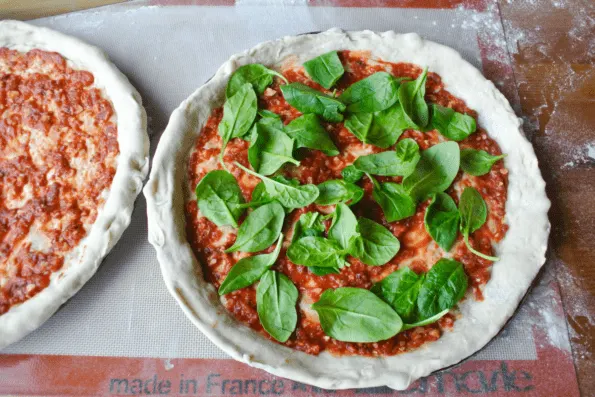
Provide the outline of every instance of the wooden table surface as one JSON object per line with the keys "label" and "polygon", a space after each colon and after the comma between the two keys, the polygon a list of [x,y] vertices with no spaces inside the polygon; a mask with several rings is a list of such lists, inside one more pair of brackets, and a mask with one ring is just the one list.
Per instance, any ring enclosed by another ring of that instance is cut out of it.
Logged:
{"label": "wooden table surface", "polygon": [[[562,0],[528,1],[498,0],[498,5],[510,51],[513,57],[514,76],[519,94],[527,134],[534,145],[547,186],[547,193],[552,202],[550,214],[552,229],[548,259],[555,267],[570,328],[570,337],[582,395],[589,396],[595,389],[595,365],[592,359],[595,343],[595,326],[593,318],[595,306],[595,3],[590,0]],[[122,0],[0,0],[0,18],[28,19],[58,14],[101,5],[116,3]]]}

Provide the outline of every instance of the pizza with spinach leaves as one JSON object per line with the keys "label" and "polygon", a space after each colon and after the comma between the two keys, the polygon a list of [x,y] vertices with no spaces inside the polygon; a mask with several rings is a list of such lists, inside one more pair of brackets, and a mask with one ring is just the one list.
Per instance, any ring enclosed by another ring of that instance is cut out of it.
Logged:
{"label": "pizza with spinach leaves", "polygon": [[[506,154],[493,128],[506,128],[516,141],[524,138],[507,124],[513,115],[507,103],[494,101],[492,105],[506,108],[506,118],[494,123],[479,112],[489,112],[480,95],[501,95],[481,77],[475,90],[450,86],[471,66],[459,58],[445,60],[465,67],[457,73],[440,62],[445,48],[411,35],[348,33],[333,31],[266,43],[228,62],[215,77],[216,84],[205,85],[174,114],[165,134],[185,134],[183,156],[166,149],[161,155],[186,159],[172,171],[183,185],[184,205],[176,197],[178,234],[165,233],[155,245],[166,246],[173,236],[185,240],[184,255],[192,255],[190,284],[204,300],[192,301],[178,284],[183,267],[172,277],[172,266],[165,253],[159,260],[171,290],[208,337],[240,359],[282,375],[329,387],[323,377],[302,376],[294,362],[271,364],[274,354],[307,360],[307,356],[351,368],[351,357],[368,360],[383,373],[418,374],[404,364],[386,367],[377,358],[402,363],[399,357],[420,355],[424,372],[437,367],[424,356],[443,340],[471,343],[464,331],[481,337],[468,323],[475,315],[464,308],[491,307],[493,298],[489,288],[493,272],[508,272],[509,253],[502,247],[512,223],[518,222],[516,208],[510,213],[511,185],[510,170],[519,167],[517,153]],[[386,384],[400,388],[412,379],[352,379],[331,370],[330,376],[346,387]],[[156,174],[147,185],[151,226],[157,191],[164,180]],[[217,321],[199,320],[208,305],[218,307]],[[304,41],[328,44],[305,51]],[[200,100],[201,89],[208,96],[220,95],[217,101]],[[536,203],[544,205],[545,195],[536,188]],[[422,42],[421,56],[416,52],[407,60],[408,53]],[[450,346],[460,354],[462,346]],[[237,355],[248,350],[253,356]],[[540,245],[534,251],[543,256]]]}

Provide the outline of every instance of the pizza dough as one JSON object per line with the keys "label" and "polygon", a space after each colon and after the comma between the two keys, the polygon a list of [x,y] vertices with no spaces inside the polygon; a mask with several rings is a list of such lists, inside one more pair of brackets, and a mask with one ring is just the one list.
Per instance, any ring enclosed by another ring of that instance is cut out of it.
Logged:
{"label": "pizza dough", "polygon": [[[325,388],[337,389],[386,385],[396,389],[405,389],[411,382],[436,370],[457,363],[475,352],[491,340],[513,313],[544,261],[549,225],[547,214],[549,203],[532,147],[522,134],[519,121],[501,93],[454,50],[422,39],[415,34],[377,33],[368,31],[347,33],[334,29],[323,33],[286,38],[262,44],[232,58],[221,67],[210,81],[194,93],[175,110],[163,135],[156,153],[150,179],[144,190],[148,205],[149,240],[155,247],[167,287],[193,323],[215,343],[234,358],[283,377]],[[509,175],[508,200],[506,204],[506,219],[509,229],[505,238],[495,249],[500,259],[493,268],[491,280],[484,289],[484,301],[466,300],[459,305],[462,316],[456,321],[452,332],[446,332],[439,340],[414,351],[389,357],[377,358],[350,356],[336,357],[324,352],[315,357],[274,343],[239,323],[224,309],[214,288],[202,278],[201,269],[186,239],[184,212],[184,203],[190,194],[187,190],[187,163],[190,149],[212,110],[224,104],[226,82],[237,67],[250,63],[261,63],[269,67],[279,67],[289,60],[299,64],[331,50],[364,50],[387,62],[408,62],[424,67],[440,75],[447,90],[477,112],[479,124],[486,129],[507,156],[505,162]]]}
{"label": "pizza dough", "polygon": [[[84,224],[78,223],[80,240],[60,260],[64,262],[49,277],[49,283],[38,292],[14,304],[9,303],[7,311],[0,315],[0,349],[18,340],[41,325],[67,300],[76,293],[95,272],[105,256],[116,243],[129,223],[135,200],[142,187],[143,180],[148,171],[149,140],[146,131],[146,116],[140,96],[123,74],[119,72],[102,51],[79,40],[51,30],[16,21],[1,21],[0,26],[0,47],[10,52],[24,54],[31,50],[42,50],[38,58],[48,57],[48,69],[44,70],[45,64],[42,60],[40,76],[56,93],[60,90],[54,88],[61,83],[49,76],[60,68],[52,67],[66,59],[66,66],[70,75],[86,80],[82,85],[92,83],[86,97],[90,102],[79,102],[76,107],[60,109],[73,117],[88,111],[86,107],[109,102],[112,109],[98,110],[97,119],[83,121],[79,126],[86,133],[102,116],[115,120],[116,129],[99,123],[97,134],[106,140],[109,133],[117,133],[117,148],[110,151],[118,156],[109,159],[116,172],[109,171],[111,181],[95,200],[100,205],[90,209],[94,213],[94,221]],[[93,175],[89,169],[75,171],[79,162],[101,158],[92,152],[100,149],[88,139],[82,146],[81,153],[88,149],[88,159],[65,158],[71,177],[54,183],[54,176],[63,177],[63,172],[50,167],[45,176],[48,185],[73,187],[77,182],[81,186],[80,178],[87,183],[93,179],[84,179],[86,175]],[[39,240],[51,245],[54,240],[46,241],[47,234],[40,237],[32,225],[25,244],[31,244],[29,254],[42,256],[45,248]],[[52,132],[43,135],[27,124],[30,138],[30,149],[36,153],[42,153],[37,139],[51,139]],[[65,224],[56,228],[55,239],[65,239]],[[10,258],[3,257],[3,262],[8,268],[8,282],[10,282]],[[39,117],[49,119],[56,116],[42,110]],[[23,119],[21,128],[25,128],[28,113],[16,114]],[[72,148],[73,141],[60,142],[65,148]],[[34,74],[24,70],[21,78],[29,78]],[[50,215],[54,207],[40,205]],[[43,163],[43,158],[33,158],[44,166],[52,163]],[[63,137],[65,132],[52,131]],[[60,57],[51,54],[58,53]]]}

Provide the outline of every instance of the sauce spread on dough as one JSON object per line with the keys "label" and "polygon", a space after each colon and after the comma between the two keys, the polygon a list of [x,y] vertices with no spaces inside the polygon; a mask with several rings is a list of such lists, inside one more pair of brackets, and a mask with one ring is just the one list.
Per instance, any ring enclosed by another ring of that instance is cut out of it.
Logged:
{"label": "sauce spread on dough", "polygon": [[[375,220],[391,230],[401,243],[400,251],[390,262],[382,266],[368,266],[349,256],[350,266],[342,268],[340,273],[317,277],[306,267],[291,263],[285,255],[293,225],[302,213],[310,211],[329,212],[333,207],[312,205],[294,211],[287,216],[283,232],[287,240],[273,269],[287,275],[298,288],[301,300],[298,306],[298,322],[295,333],[283,344],[310,354],[317,354],[325,350],[337,355],[385,356],[405,352],[416,348],[427,342],[437,340],[445,330],[451,328],[456,318],[449,313],[436,323],[402,332],[390,339],[374,343],[355,343],[338,341],[325,335],[314,312],[305,310],[302,303],[309,304],[316,302],[325,289],[349,286],[367,289],[400,267],[408,266],[417,273],[426,272],[444,253],[431,238],[424,228],[424,212],[430,200],[419,204],[415,215],[402,221],[387,223],[380,206],[372,199],[372,185],[366,177],[358,183],[365,189],[365,197],[352,208],[354,214]],[[186,206],[187,236],[202,266],[204,277],[218,288],[231,268],[240,258],[251,254],[223,252],[235,241],[235,230],[231,228],[219,228],[199,213],[196,200],[190,200]],[[300,167],[285,165],[282,172],[288,177],[296,178],[303,184],[309,183],[318,184],[330,179],[341,179],[341,170],[362,155],[381,152],[380,148],[362,143],[340,123],[328,123],[321,121],[340,151],[340,155],[329,157],[317,150],[299,149]],[[488,221],[471,236],[471,245],[489,255],[493,253],[492,244],[501,240],[508,229],[504,221],[508,179],[502,162],[497,162],[489,173],[480,177],[465,175],[461,171],[447,192],[458,202],[458,196],[466,186],[473,186],[483,195],[489,210]],[[222,168],[217,160],[221,145],[217,129],[222,116],[222,108],[214,110],[197,139],[189,160],[189,188],[192,193],[197,184],[208,171]],[[367,53],[343,51],[339,53],[346,72],[336,85],[338,95],[350,85],[378,71],[387,71],[398,77],[416,78],[422,71],[420,67],[405,63],[389,63],[370,59]],[[492,263],[469,252],[460,235],[451,252],[456,260],[463,264],[476,300],[482,300],[482,287],[488,282]],[[224,304],[234,317],[273,340],[261,327],[256,308],[255,285],[224,295]],[[247,150],[250,143],[234,138],[227,146],[224,157],[229,170],[236,178],[247,202],[259,180],[233,165],[234,160],[248,167]],[[438,74],[428,73],[425,100],[449,107],[477,118],[476,113],[446,90]],[[285,101],[276,82],[259,97],[259,109],[267,109],[279,114],[285,124],[302,114]],[[499,146],[479,127],[478,131],[459,144],[461,148],[481,149],[493,154],[501,154]],[[423,150],[445,140],[437,131],[423,132],[407,130],[399,139],[413,138]],[[319,90],[328,92],[308,78],[302,68],[290,67],[282,72],[290,82],[301,82]],[[376,177],[381,181],[401,182],[401,177]]]}
{"label": "sauce spread on dough", "polygon": [[52,274],[78,258],[69,256],[85,236],[95,220],[99,208],[116,172],[116,158],[119,152],[114,110],[110,101],[104,98],[101,91],[93,86],[94,76],[89,72],[70,68],[64,58],[56,53],[34,50],[24,53],[0,47],[0,315],[37,294],[49,285]]}

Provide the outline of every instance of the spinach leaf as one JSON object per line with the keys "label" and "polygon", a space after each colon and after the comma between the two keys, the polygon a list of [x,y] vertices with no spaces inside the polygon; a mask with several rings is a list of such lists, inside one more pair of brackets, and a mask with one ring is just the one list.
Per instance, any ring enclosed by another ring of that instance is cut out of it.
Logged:
{"label": "spinach leaf", "polygon": [[499,160],[503,159],[505,155],[494,156],[483,150],[463,149],[461,152],[461,169],[468,174],[475,176],[481,176],[486,174],[490,171],[492,166]]}
{"label": "spinach leaf", "polygon": [[480,193],[474,187],[466,187],[462,193],[459,205],[459,209],[461,216],[461,229],[462,233],[472,233],[479,229],[487,220],[487,206]]}
{"label": "spinach leaf", "polygon": [[240,226],[237,234],[235,243],[225,251],[226,253],[238,251],[247,252],[257,252],[267,248],[279,237],[283,224],[285,213],[281,205],[277,201],[264,205],[252,211]]}
{"label": "spinach leaf", "polygon": [[295,329],[297,324],[297,313],[296,306],[298,298],[298,290],[288,277],[281,273],[269,270],[267,270],[262,277],[256,289],[256,294],[257,310],[260,322],[265,330],[274,338],[280,342],[287,341]]}
{"label": "spinach leaf", "polygon": [[358,235],[357,229],[358,223],[356,217],[347,205],[340,203],[336,206],[335,212],[333,214],[333,220],[328,234],[329,238],[339,243],[340,246],[345,250],[349,249],[352,239]]}
{"label": "spinach leaf", "polygon": [[410,196],[404,189],[402,185],[393,182],[379,183],[373,178],[370,176],[373,186],[372,194],[375,201],[379,204],[383,211],[385,217],[388,222],[393,222],[407,218],[415,214],[416,208],[416,204]]}
{"label": "spinach leaf", "polygon": [[414,170],[421,157],[418,145],[416,141],[410,138],[406,138],[398,142],[396,146],[396,153],[397,157],[402,161],[402,168],[400,173],[405,177],[411,174]]}
{"label": "spinach leaf", "polygon": [[313,266],[308,269],[314,274],[318,276],[322,276],[330,274],[339,274],[340,272],[339,268],[333,267],[319,267]]}
{"label": "spinach leaf", "polygon": [[412,320],[415,316],[417,299],[424,277],[418,275],[409,268],[405,267],[390,274],[379,282],[374,284],[371,290],[375,294],[390,305],[399,315],[404,320]]}
{"label": "spinach leaf", "polygon": [[271,112],[275,117],[269,115],[265,115],[265,117],[261,117],[255,125],[257,124],[260,128],[268,131],[272,130],[277,131],[284,131],[284,125],[280,117],[274,113]]}
{"label": "spinach leaf", "polygon": [[450,251],[456,239],[459,228],[459,223],[460,219],[459,212],[453,199],[446,193],[439,192],[434,195],[430,204],[427,208],[425,213],[424,220],[425,229],[432,238],[440,247],[446,251]]}
{"label": "spinach leaf", "polygon": [[360,187],[354,184],[341,179],[336,179],[334,180],[328,180],[318,185],[319,195],[315,202],[320,205],[333,205],[333,204],[350,202],[350,206],[360,201],[364,194],[364,190]]}
{"label": "spinach leaf", "polygon": [[196,195],[198,202],[198,207],[203,215],[218,226],[229,225],[236,227],[238,226],[237,221],[244,211],[241,205],[244,201],[241,190],[236,180],[231,173],[223,170],[214,170],[206,174],[199,183],[196,188]]}
{"label": "spinach leaf", "polygon": [[281,234],[276,247],[271,253],[256,255],[240,259],[230,270],[218,291],[219,295],[224,295],[251,285],[258,280],[274,264],[277,259],[281,249],[283,240],[283,234]]}
{"label": "spinach leaf", "polygon": [[386,303],[371,292],[365,289],[348,287],[333,289],[326,289],[318,301],[311,306],[319,315],[321,325],[325,334],[339,341],[352,342],[376,342],[391,338],[401,330],[402,321],[398,314]]}
{"label": "spinach leaf", "polygon": [[417,126],[411,123],[407,118],[400,103],[398,102],[392,106],[382,111],[375,113],[369,130],[366,137],[365,143],[369,143],[382,148],[387,148],[395,144],[404,131],[411,128],[416,128]]}
{"label": "spinach leaf", "polygon": [[344,69],[336,51],[331,51],[306,62],[303,65],[310,78],[325,88],[330,89],[344,73]]}
{"label": "spinach leaf", "polygon": [[487,206],[480,193],[475,189],[471,187],[466,187],[461,196],[459,204],[460,222],[460,229],[467,247],[471,252],[478,256],[487,260],[494,261],[498,260],[499,258],[484,254],[474,249],[469,242],[469,235],[479,229],[487,220]]}
{"label": "spinach leaf", "polygon": [[318,188],[314,185],[310,184],[304,185],[295,185],[279,177],[271,178],[261,175],[251,170],[237,162],[234,164],[244,171],[249,174],[260,178],[263,182],[265,187],[266,195],[269,199],[276,200],[287,209],[292,209],[305,207],[315,201],[319,194]]}
{"label": "spinach leaf", "polygon": [[429,112],[427,104],[424,99],[427,74],[427,69],[426,67],[416,80],[412,81],[403,82],[399,88],[398,93],[398,98],[404,112],[405,117],[408,121],[408,122],[423,128],[429,123]]}
{"label": "spinach leaf", "polygon": [[361,142],[368,143],[367,136],[374,116],[370,113],[350,113],[344,123],[345,128],[358,138]]}
{"label": "spinach leaf", "polygon": [[459,113],[450,108],[441,106],[433,103],[432,108],[432,116],[431,127],[439,131],[441,134],[449,139],[460,142],[476,131],[476,122],[473,117]]}
{"label": "spinach leaf", "polygon": [[422,152],[421,157],[413,172],[403,180],[403,187],[416,201],[420,201],[430,194],[444,191],[450,186],[457,174],[459,169],[460,156],[459,145],[455,142],[445,142],[433,146]]}
{"label": "spinach leaf", "polygon": [[379,153],[361,156],[354,161],[354,166],[359,170],[363,172],[375,175],[388,176],[406,176],[412,173],[420,157],[418,144],[412,139],[407,138],[397,143],[397,151],[387,151]]}
{"label": "spinach leaf", "polygon": [[427,319],[439,313],[456,305],[459,300],[463,298],[467,289],[468,280],[462,264],[457,261],[443,258],[438,261],[427,273],[424,281],[419,292],[417,307],[421,319]]}
{"label": "spinach leaf", "polygon": [[329,136],[327,132],[320,123],[316,115],[312,114],[305,114],[291,121],[285,128],[285,132],[296,141],[296,145],[298,148],[305,147],[311,149],[319,150],[329,156],[334,156],[339,154],[339,151]]}
{"label": "spinach leaf", "polygon": [[[275,200],[267,194],[265,186],[261,180],[255,187],[252,193],[250,202],[244,204],[240,206],[243,208],[251,208],[260,206],[264,204],[267,204]],[[277,177],[272,177],[275,178]]]}
{"label": "spinach leaf", "polygon": [[360,235],[353,239],[350,249],[350,254],[366,264],[374,266],[386,264],[396,255],[400,248],[399,240],[387,229],[383,226],[373,221],[366,218],[359,218],[358,223],[358,231]]}
{"label": "spinach leaf", "polygon": [[312,236],[321,237],[325,231],[325,227],[321,220],[323,220],[319,213],[315,212],[308,212],[302,214],[298,220],[294,225],[292,238],[291,241],[292,243],[303,237]]}
{"label": "spinach leaf", "polygon": [[339,122],[343,120],[343,115],[341,114],[345,109],[345,105],[339,100],[314,89],[301,83],[297,82],[281,86],[281,90],[286,101],[291,105],[303,113],[311,113],[318,114],[326,120],[332,122]]}
{"label": "spinach leaf", "polygon": [[347,166],[341,171],[341,175],[346,182],[355,183],[359,181],[363,177],[364,173],[356,168],[353,164]]}
{"label": "spinach leaf", "polygon": [[[335,211],[332,215],[333,219],[329,232],[329,238],[338,243],[346,251],[349,247],[351,239],[356,235],[357,221],[354,215],[349,208],[349,207],[344,204],[338,204]],[[314,266],[309,269],[315,274],[320,276],[335,273],[339,273],[339,267],[341,267],[345,260],[336,260],[336,262],[342,264],[337,267],[322,267]],[[322,236],[325,229],[322,223],[322,217],[317,217],[319,226],[314,229],[309,229],[302,235],[318,236]],[[304,214],[300,218],[301,221],[306,214]]]}
{"label": "spinach leaf", "polygon": [[275,172],[285,163],[300,164],[292,155],[293,152],[294,140],[288,136],[281,130],[270,126],[268,127],[262,125],[260,121],[255,124],[252,135],[250,148],[248,150],[248,159],[253,168],[259,173],[263,175],[269,175]]}
{"label": "spinach leaf", "polygon": [[239,88],[236,93],[227,99],[224,105],[223,116],[218,128],[218,132],[222,139],[222,146],[219,158],[222,164],[225,150],[227,144],[232,138],[244,136],[248,132],[256,117],[257,109],[257,98],[251,84],[247,83]]}
{"label": "spinach leaf", "polygon": [[339,268],[343,266],[345,253],[337,242],[322,237],[308,236],[299,239],[291,244],[287,250],[287,257],[294,263],[299,265],[329,268]]}
{"label": "spinach leaf", "polygon": [[404,324],[401,330],[402,331],[431,324],[436,322],[437,321],[449,312],[449,308],[435,315],[424,320],[418,321],[414,323],[410,324]]}
{"label": "spinach leaf", "polygon": [[248,64],[240,67],[233,73],[228,83],[226,90],[226,97],[229,98],[239,91],[245,84],[249,83],[258,95],[262,94],[267,87],[272,84],[274,76],[278,77],[286,83],[288,82],[283,75],[260,64]]}
{"label": "spinach leaf", "polygon": [[260,115],[260,119],[251,126],[251,132],[243,136],[242,139],[249,142],[254,140],[257,135],[258,130],[266,130],[266,132],[272,131],[273,134],[278,131],[283,132],[284,128],[284,125],[279,115],[276,114],[267,110],[262,110],[257,113]]}
{"label": "spinach leaf", "polygon": [[[261,121],[263,119],[275,119],[282,122],[281,119],[280,115],[276,113],[266,109],[262,109],[258,111],[258,115],[261,117]],[[281,123],[281,127],[283,126]]]}
{"label": "spinach leaf", "polygon": [[393,105],[397,100],[398,82],[394,79],[392,75],[386,72],[377,72],[353,84],[344,91],[340,96],[340,100],[347,105],[347,110],[351,113],[372,113],[386,109]]}

